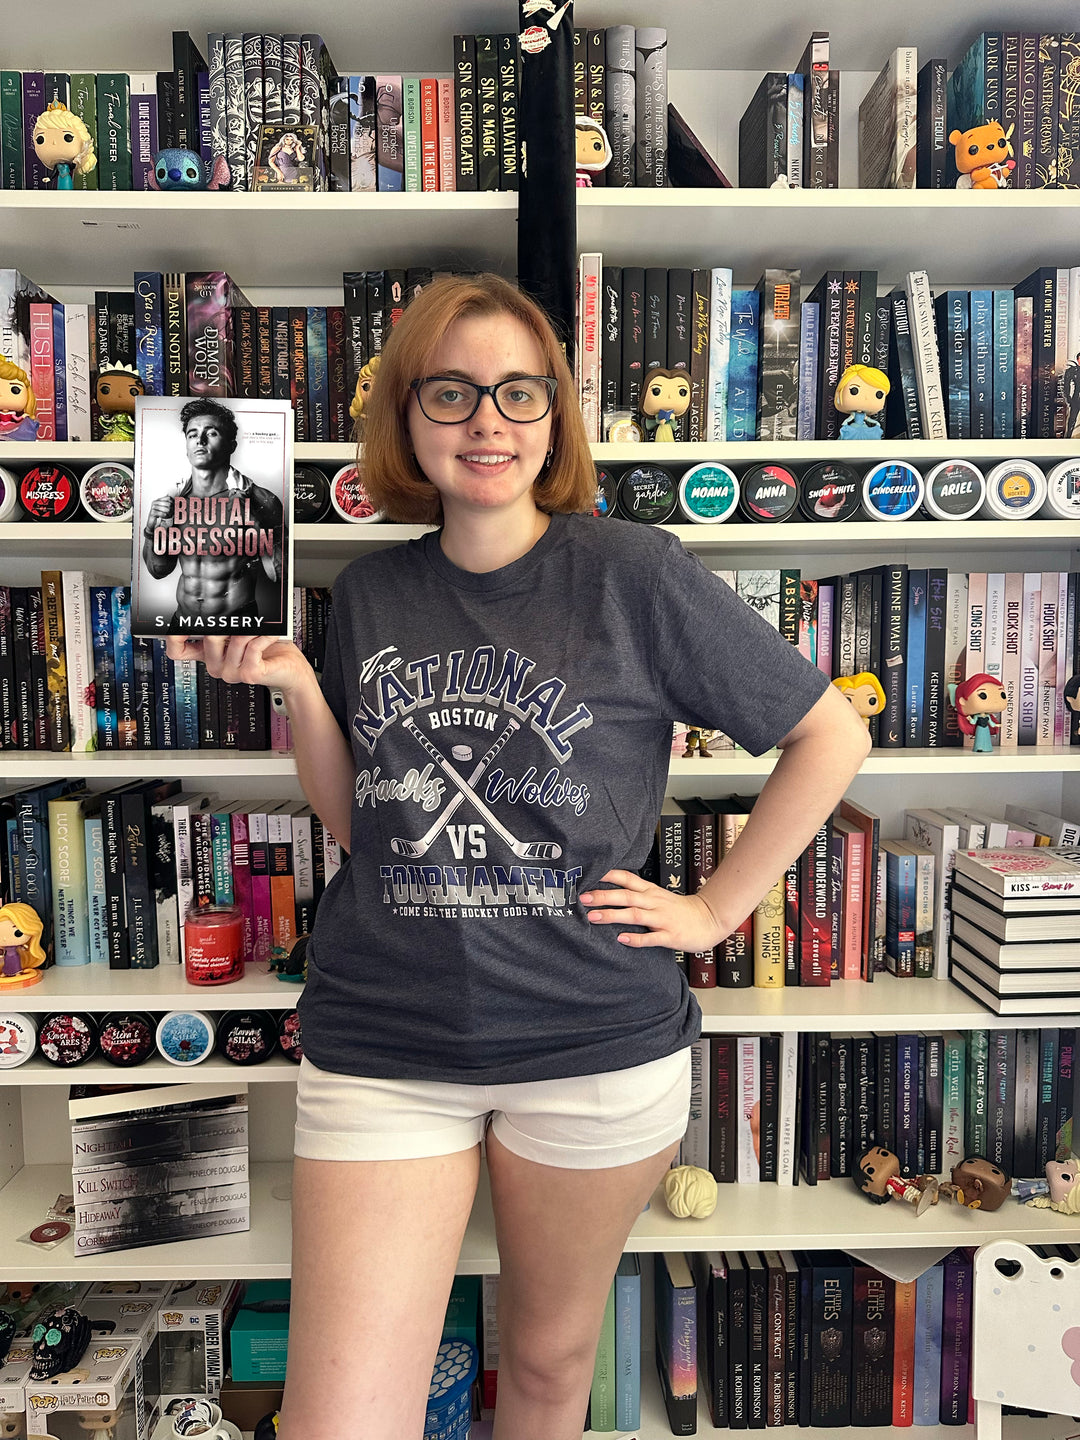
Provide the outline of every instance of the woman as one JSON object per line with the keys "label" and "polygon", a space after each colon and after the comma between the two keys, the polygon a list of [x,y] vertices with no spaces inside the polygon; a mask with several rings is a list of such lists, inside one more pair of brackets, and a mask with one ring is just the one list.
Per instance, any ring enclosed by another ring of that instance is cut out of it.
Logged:
{"label": "woman", "polygon": [[[668,950],[712,948],[750,912],[830,811],[867,751],[866,729],[824,677],[665,532],[591,517],[595,477],[569,370],[543,312],[503,280],[486,276],[437,281],[411,303],[384,350],[367,420],[363,475],[375,506],[390,518],[442,524],[416,542],[362,556],[338,578],[322,691],[297,649],[268,639],[200,642],[214,675],[279,687],[289,704],[301,781],[314,809],[352,855],[320,903],[302,1009],[305,1049],[298,1090],[290,1363],[278,1440],[337,1440],[342,1431],[419,1440],[434,1353],[477,1179],[484,1134],[501,1265],[497,1440],[567,1440],[580,1437],[606,1294],[631,1225],[669,1165],[687,1122],[690,1044],[701,1028],[698,1008]],[[680,897],[640,879],[664,793],[674,717],[729,733],[757,752],[780,741],[784,751],[738,843],[700,893]]]}

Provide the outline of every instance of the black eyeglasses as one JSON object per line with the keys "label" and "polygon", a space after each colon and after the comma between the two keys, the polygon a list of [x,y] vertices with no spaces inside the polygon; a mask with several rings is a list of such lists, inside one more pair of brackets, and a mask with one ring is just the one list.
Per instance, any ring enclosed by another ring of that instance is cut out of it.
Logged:
{"label": "black eyeglasses", "polygon": [[433,376],[414,380],[410,384],[425,417],[436,424],[457,424],[470,420],[476,413],[484,395],[490,395],[500,415],[513,423],[533,423],[543,419],[550,412],[558,382],[551,376],[523,376],[505,380],[493,386],[483,386],[467,380],[446,376]]}

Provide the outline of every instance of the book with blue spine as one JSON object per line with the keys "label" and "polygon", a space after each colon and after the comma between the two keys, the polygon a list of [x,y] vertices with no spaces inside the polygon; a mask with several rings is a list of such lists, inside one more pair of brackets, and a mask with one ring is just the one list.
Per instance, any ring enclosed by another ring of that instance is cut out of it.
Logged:
{"label": "book with blue spine", "polygon": [[112,624],[112,642],[116,684],[117,744],[120,749],[138,749],[138,728],[135,701],[134,653],[132,645],[130,615],[130,586],[116,586],[111,588]]}
{"label": "book with blue spine", "polygon": [[177,748],[187,750],[199,748],[199,727],[197,685],[197,662],[192,660],[176,661],[173,668],[176,717]]}
{"label": "book with blue spine", "polygon": [[231,806],[214,804],[210,813],[210,824],[214,904],[229,906],[233,904],[232,850]]}
{"label": "book with blue spine", "polygon": [[91,959],[88,920],[89,904],[86,865],[85,818],[100,811],[100,798],[87,793],[56,797],[48,801],[48,837],[51,867],[51,888],[54,928],[55,963],[59,967],[77,967],[89,964]]}
{"label": "book with blue spine", "polygon": [[797,439],[802,440],[816,439],[818,387],[820,303],[816,302],[804,302],[801,307],[800,322],[800,349],[798,379],[799,391],[798,396]]}
{"label": "book with blue spine", "polygon": [[925,652],[925,722],[923,744],[928,747],[939,747],[945,744],[946,697],[944,668],[945,664],[948,573],[944,567],[932,567],[927,569],[927,614]]}
{"label": "book with blue spine", "polygon": [[614,1282],[615,1302],[615,1430],[632,1430],[640,1425],[641,1294],[640,1258],[635,1254],[624,1254],[620,1259]]}
{"label": "book with blue spine", "polygon": [[896,1039],[896,1127],[893,1151],[899,1158],[902,1173],[909,1175],[917,1174],[917,1163],[919,1136],[917,1106],[918,1076],[918,1036],[914,1034],[897,1034]]}
{"label": "book with blue spine", "polygon": [[116,697],[116,673],[113,643],[112,587],[105,585],[93,585],[90,592],[96,714],[96,729],[98,749],[109,750],[119,748]]}
{"label": "book with blue spine", "polygon": [[899,978],[909,978],[914,975],[916,856],[908,852],[901,842],[883,840],[880,847],[886,854],[886,962],[888,970]]}
{"label": "book with blue spine", "polygon": [[728,434],[728,417],[730,405],[730,368],[734,345],[732,271],[724,267],[714,267],[710,272],[708,335],[708,358],[705,405],[705,438],[711,440],[730,438]]}
{"label": "book with blue spine", "polygon": [[974,439],[993,439],[994,391],[994,323],[992,291],[973,289],[970,293],[970,333],[971,337],[970,386],[970,436]]}
{"label": "book with blue spine", "polygon": [[88,939],[90,963],[108,966],[109,957],[106,922],[104,855],[101,815],[87,815],[84,821],[84,847],[87,887],[88,921]]}
{"label": "book with blue spine", "polygon": [[1059,1063],[1059,1030],[1053,1027],[1044,1027],[1038,1031],[1038,1087],[1035,1166],[1032,1174],[1041,1175],[1047,1162],[1055,1160],[1057,1139],[1057,1087]]}
{"label": "book with blue spine", "polygon": [[939,1419],[940,1407],[942,1340],[942,1320],[944,1293],[944,1271],[939,1261],[916,1279],[915,1320],[915,1347],[913,1421],[915,1425],[936,1425]]}
{"label": "book with blue spine", "polygon": [[993,438],[1012,439],[1014,428],[1015,386],[1014,362],[1015,358],[1015,302],[1013,292],[1008,289],[995,289],[992,294],[994,341]]}
{"label": "book with blue spine", "polygon": [[964,290],[947,290],[940,293],[934,302],[942,363],[949,437],[955,439],[969,438],[971,434],[970,401],[970,363],[971,349],[969,292]]}
{"label": "book with blue spine", "polygon": [[48,802],[83,788],[83,779],[73,779],[34,786],[11,797],[11,814],[7,821],[9,899],[31,905],[43,922],[42,944],[49,956],[53,955],[52,865],[50,852]]}
{"label": "book with blue spine", "polygon": [[165,374],[163,316],[163,275],[159,272],[136,272],[134,279],[136,334],[136,363],[145,393],[151,395],[163,395],[165,391]]}
{"label": "book with blue spine", "polygon": [[973,1269],[972,1250],[957,1247],[940,1261],[942,1272],[942,1310],[939,1421],[943,1425],[966,1425],[968,1415],[973,1301]]}
{"label": "book with blue spine", "polygon": [[731,441],[752,441],[757,439],[757,395],[760,306],[761,295],[755,290],[734,289],[731,293],[731,321],[726,428],[726,440]]}
{"label": "book with blue spine", "polygon": [[925,667],[927,648],[928,599],[928,571],[924,568],[911,568],[908,574],[907,653],[905,670],[907,686],[906,723],[906,746],[921,747],[926,744],[925,683]]}

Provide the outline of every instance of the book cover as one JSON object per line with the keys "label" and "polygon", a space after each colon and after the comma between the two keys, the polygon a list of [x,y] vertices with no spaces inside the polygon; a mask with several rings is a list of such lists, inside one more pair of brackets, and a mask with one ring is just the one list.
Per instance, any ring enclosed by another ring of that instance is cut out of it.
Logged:
{"label": "book cover", "polygon": [[605,174],[605,185],[626,188],[636,184],[636,67],[634,26],[620,24],[606,27],[605,36],[605,109],[607,133],[612,150],[612,160]]}
{"label": "book cover", "polygon": [[916,1426],[938,1424],[940,1409],[944,1272],[939,1262],[925,1271],[915,1281],[914,1364],[913,1377],[913,1422]]}
{"label": "book cover", "polygon": [[[291,511],[292,443],[290,406],[280,401],[246,400],[185,401],[183,397],[148,397],[139,401],[136,413],[132,615],[133,634],[151,637],[228,632],[289,636],[291,624]],[[216,604],[198,598],[210,576],[214,576]]]}
{"label": "book cover", "polygon": [[728,1277],[726,1258],[722,1252],[695,1252],[690,1260],[698,1293],[698,1356],[699,1376],[705,1376],[705,1396],[714,1428],[726,1428],[729,1422]]}
{"label": "book cover", "polygon": [[681,1252],[662,1252],[654,1255],[654,1269],[656,1304],[656,1362],[671,1433],[678,1435],[696,1434],[697,1402],[697,1328],[696,1295],[693,1280],[685,1255]]}
{"label": "book cover", "polygon": [[615,1337],[614,1370],[615,1406],[614,1427],[619,1430],[630,1430],[640,1425],[641,1295],[640,1258],[635,1254],[624,1254],[619,1260],[614,1283],[615,1307]]}
{"label": "book cover", "polygon": [[810,1423],[816,1427],[838,1428],[849,1425],[851,1420],[852,1333],[853,1307],[853,1274],[851,1261],[841,1252],[814,1252],[811,1258],[810,1367]]}
{"label": "book cover", "polygon": [[758,410],[758,438],[764,440],[793,440],[797,438],[798,424],[800,337],[800,275],[798,270],[767,269],[759,282],[761,343],[759,349]]}
{"label": "book cover", "polygon": [[904,45],[895,50],[860,104],[858,116],[859,188],[910,189],[916,185],[917,92],[918,63],[916,46]]}
{"label": "book cover", "polygon": [[766,72],[739,122],[739,188],[770,188],[781,181],[786,188],[788,178],[787,123],[788,76],[786,72]]}
{"label": "book cover", "polygon": [[892,1422],[895,1318],[894,1313],[895,1283],[870,1265],[858,1262],[853,1267],[852,1381],[851,1390],[851,1422],[853,1426],[889,1426]]}
{"label": "book cover", "polygon": [[500,187],[500,124],[498,100],[498,36],[493,34],[477,34],[475,38],[476,48],[477,139],[478,190],[497,191]]}
{"label": "book cover", "polygon": [[635,183],[637,187],[663,187],[668,184],[667,169],[667,31],[662,28],[636,28],[634,38],[635,70]]}
{"label": "book cover", "polygon": [[948,141],[946,86],[947,85],[947,58],[933,58],[926,61],[919,70],[917,78],[917,95],[916,184],[919,189],[946,189],[950,184],[951,153]]}
{"label": "book cover", "polygon": [[675,107],[669,101],[668,108],[668,172],[672,187],[715,188],[731,188],[731,183]]}

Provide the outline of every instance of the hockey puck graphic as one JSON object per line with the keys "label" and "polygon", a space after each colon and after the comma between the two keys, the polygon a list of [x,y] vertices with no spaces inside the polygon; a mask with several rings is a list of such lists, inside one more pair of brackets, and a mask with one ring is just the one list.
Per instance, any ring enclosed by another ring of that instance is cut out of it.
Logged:
{"label": "hockey puck graphic", "polygon": [[71,1226],[64,1221],[50,1221],[39,1225],[30,1232],[31,1242],[44,1244],[53,1243],[63,1239],[71,1233]]}

